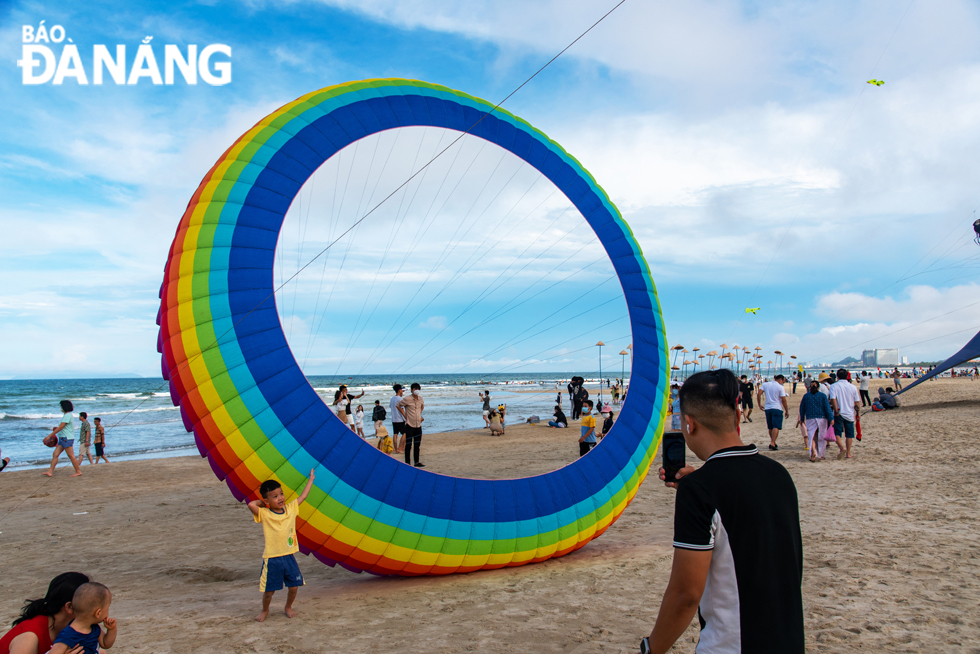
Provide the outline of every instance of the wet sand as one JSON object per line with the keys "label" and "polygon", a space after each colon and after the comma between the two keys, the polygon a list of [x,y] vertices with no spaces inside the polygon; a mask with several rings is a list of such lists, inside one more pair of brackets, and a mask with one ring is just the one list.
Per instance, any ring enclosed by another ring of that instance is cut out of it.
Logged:
{"label": "wet sand", "polygon": [[[63,466],[51,481],[34,471],[0,473],[0,564],[2,571],[0,618],[9,625],[24,598],[41,596],[52,575],[77,569],[108,585],[114,593],[112,613],[120,623],[115,652],[470,652],[631,652],[653,624],[670,570],[673,493],[650,476],[622,518],[599,539],[563,558],[529,566],[434,578],[381,578],[325,566],[310,557],[298,556],[306,581],[295,607],[301,615],[291,620],[280,613],[285,594],[277,593],[269,619],[261,625],[251,620],[259,608],[258,579],[263,533],[201,458],[189,457],[83,467],[84,476],[72,480]],[[808,651],[980,651],[980,547],[977,543],[980,481],[980,383],[957,379],[931,382],[905,396],[903,409],[863,417],[864,438],[851,461],[809,463],[798,430],[791,429],[802,387],[791,398],[794,411],[775,453],[766,450],[764,415],[758,409],[742,435],[788,467],[799,489],[805,557],[804,594]],[[430,471],[491,479],[526,476],[560,467],[577,457],[577,428],[553,431],[544,426],[511,425],[504,437],[492,438],[483,430],[424,436],[423,459]],[[673,651],[692,652],[698,631],[695,621]]]}

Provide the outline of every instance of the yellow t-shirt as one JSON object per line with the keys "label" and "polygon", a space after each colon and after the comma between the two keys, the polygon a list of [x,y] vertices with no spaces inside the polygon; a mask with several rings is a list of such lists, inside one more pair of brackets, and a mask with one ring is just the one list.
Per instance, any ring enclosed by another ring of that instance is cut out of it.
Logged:
{"label": "yellow t-shirt", "polygon": [[295,524],[298,513],[298,502],[295,500],[285,505],[283,513],[279,514],[265,507],[259,508],[258,514],[254,515],[254,522],[262,524],[265,538],[265,546],[263,558],[273,558],[297,553],[299,550]]}
{"label": "yellow t-shirt", "polygon": [[591,413],[587,415],[582,415],[581,420],[581,426],[587,428],[594,428],[596,425],[596,421],[594,416]]}

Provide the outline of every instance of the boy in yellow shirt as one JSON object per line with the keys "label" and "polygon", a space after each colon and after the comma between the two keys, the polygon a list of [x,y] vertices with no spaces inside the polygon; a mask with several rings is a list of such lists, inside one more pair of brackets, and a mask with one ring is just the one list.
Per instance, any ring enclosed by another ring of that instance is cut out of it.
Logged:
{"label": "boy in yellow shirt", "polygon": [[585,455],[595,446],[597,441],[595,432],[596,422],[595,417],[591,414],[595,403],[591,400],[586,400],[583,405],[581,419],[581,436],[579,440],[580,448],[580,457]]}
{"label": "boy in yellow shirt", "polygon": [[294,555],[299,549],[295,525],[299,505],[308,497],[314,481],[314,471],[311,470],[305,489],[298,498],[287,504],[280,482],[269,480],[262,483],[259,490],[262,497],[247,504],[254,517],[254,522],[262,524],[265,540],[262,571],[260,577],[260,589],[263,593],[262,610],[254,619],[260,622],[266,619],[274,593],[286,586],[288,590],[284,614],[291,618],[298,614],[291,608],[299,587],[305,584]]}

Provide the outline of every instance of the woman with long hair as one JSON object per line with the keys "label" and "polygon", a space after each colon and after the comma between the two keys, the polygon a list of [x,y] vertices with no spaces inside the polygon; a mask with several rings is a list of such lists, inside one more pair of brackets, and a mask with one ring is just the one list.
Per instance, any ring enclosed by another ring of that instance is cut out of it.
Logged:
{"label": "woman with long hair", "polygon": [[[78,587],[89,582],[89,578],[84,574],[76,572],[66,572],[55,577],[49,584],[46,595],[42,599],[26,600],[20,616],[12,623],[13,628],[0,638],[0,654],[45,654],[52,647],[53,641],[57,636],[74,618],[71,602],[73,596]],[[80,654],[83,648],[79,647],[69,650],[69,654]]]}
{"label": "woman with long hair", "polygon": [[61,454],[66,451],[75,471],[72,477],[81,475],[80,465],[74,453],[73,447],[75,435],[75,427],[72,413],[74,404],[68,400],[61,400],[60,405],[63,415],[62,420],[58,426],[54,428],[49,436],[57,437],[57,443],[55,447],[49,471],[41,474],[52,477]]}

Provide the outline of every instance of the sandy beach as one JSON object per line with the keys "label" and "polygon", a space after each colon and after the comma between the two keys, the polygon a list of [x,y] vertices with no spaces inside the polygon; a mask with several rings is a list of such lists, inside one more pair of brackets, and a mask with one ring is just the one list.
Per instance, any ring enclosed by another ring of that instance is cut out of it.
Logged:
{"label": "sandy beach", "polygon": [[[324,566],[311,557],[298,556],[306,581],[296,605],[300,617],[291,620],[282,615],[283,592],[276,595],[271,616],[263,625],[251,620],[259,607],[258,579],[263,533],[202,458],[187,457],[83,467],[84,476],[72,480],[63,466],[51,481],[35,470],[0,473],[0,540],[2,573],[0,619],[9,625],[24,598],[42,596],[51,576],[77,569],[108,585],[114,594],[112,613],[120,622],[115,652],[565,652],[630,652],[653,625],[671,564],[673,493],[651,475],[621,519],[600,538],[564,558],[528,566],[435,578],[382,578]],[[799,490],[804,542],[804,597],[808,651],[980,651],[980,506],[980,446],[976,426],[980,413],[980,385],[963,378],[932,381],[902,397],[903,409],[863,416],[864,438],[850,461],[810,463],[795,424],[795,408],[804,389],[791,396],[791,416],[777,452],[766,451],[765,417],[758,408],[742,437],[788,467]],[[423,460],[431,471],[460,476],[499,478],[529,476],[559,467],[576,458],[578,429],[552,430],[543,425],[511,425],[503,437],[491,438],[485,430],[424,436]],[[673,651],[691,652],[698,634],[695,621]]]}

